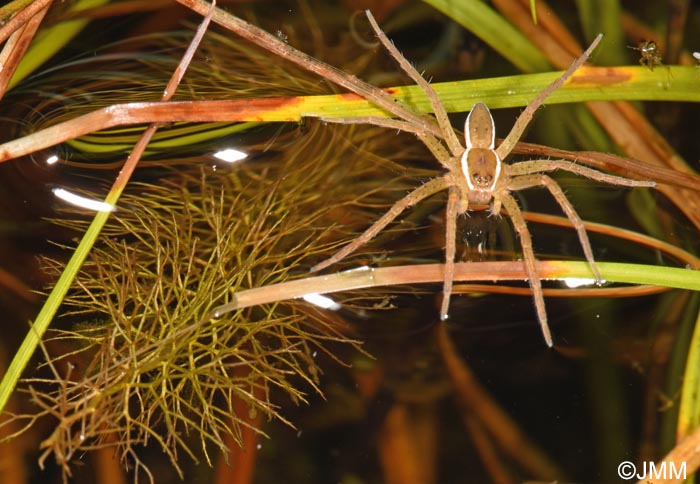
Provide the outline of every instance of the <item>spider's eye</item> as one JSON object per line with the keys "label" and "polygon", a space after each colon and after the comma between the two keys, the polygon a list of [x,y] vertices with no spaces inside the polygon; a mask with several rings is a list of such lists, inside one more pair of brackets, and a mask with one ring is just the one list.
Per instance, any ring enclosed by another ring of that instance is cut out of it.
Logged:
{"label": "spider's eye", "polygon": [[486,186],[490,185],[492,180],[493,180],[493,176],[491,175],[482,175],[477,172],[473,172],[472,174],[472,178],[474,182],[475,185],[480,186]]}

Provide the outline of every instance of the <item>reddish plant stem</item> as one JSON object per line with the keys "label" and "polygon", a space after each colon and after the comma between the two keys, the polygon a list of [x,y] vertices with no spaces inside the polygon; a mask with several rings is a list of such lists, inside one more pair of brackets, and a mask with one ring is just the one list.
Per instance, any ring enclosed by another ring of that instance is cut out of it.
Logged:
{"label": "reddish plant stem", "polygon": [[[0,43],[4,42],[9,36],[32,18],[41,10],[49,5],[52,0],[34,0],[21,11],[15,15],[0,28]],[[7,14],[4,10],[0,8],[0,16]]]}

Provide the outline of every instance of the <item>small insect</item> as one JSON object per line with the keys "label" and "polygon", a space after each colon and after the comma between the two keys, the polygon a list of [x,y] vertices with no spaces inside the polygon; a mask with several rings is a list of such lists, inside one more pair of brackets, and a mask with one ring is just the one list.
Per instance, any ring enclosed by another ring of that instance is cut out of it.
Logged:
{"label": "small insect", "polygon": [[628,46],[630,49],[639,51],[641,55],[639,61],[640,65],[648,67],[652,72],[656,66],[662,65],[662,57],[655,41],[641,41],[636,48]]}
{"label": "small insect", "polygon": [[[443,297],[440,313],[441,319],[447,319],[455,265],[456,217],[466,214],[471,204],[490,205],[491,215],[496,216],[505,208],[520,239],[523,252],[523,262],[534,297],[536,312],[546,344],[551,347],[553,343],[547,320],[541,283],[536,268],[536,261],[529,232],[523,214],[511,192],[534,187],[544,187],[551,193],[575,228],[586,259],[597,282],[601,284],[601,276],[594,260],[590,243],[582,221],[558,184],[545,173],[557,170],[565,170],[598,181],[629,187],[654,186],[653,182],[637,181],[607,174],[563,160],[534,160],[507,164],[503,162],[513,149],[536,111],[548,96],[562,85],[587,59],[602,37],[598,36],[583,54],[557,79],[546,88],[523,110],[510,132],[499,146],[495,147],[495,126],[490,111],[484,103],[476,103],[467,117],[464,132],[466,148],[462,146],[434,89],[400,53],[386,36],[368,11],[367,16],[380,41],[402,68],[423,90],[431,102],[435,117],[421,118],[417,123],[415,113],[395,109],[391,111],[402,120],[368,116],[361,118],[322,118],[326,121],[346,124],[367,123],[414,133],[447,171],[445,175],[433,179],[420,186],[398,201],[381,217],[363,233],[328,259],[313,267],[311,271],[319,271],[341,260],[372,239],[407,208],[442,190],[448,190]],[[365,94],[366,98],[372,102],[372,97]]]}

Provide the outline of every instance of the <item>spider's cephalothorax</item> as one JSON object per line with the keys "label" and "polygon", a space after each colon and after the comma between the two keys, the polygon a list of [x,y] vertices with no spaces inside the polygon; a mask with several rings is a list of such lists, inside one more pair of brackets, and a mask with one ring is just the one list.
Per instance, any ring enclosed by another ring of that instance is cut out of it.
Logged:
{"label": "spider's cephalothorax", "polygon": [[465,137],[466,149],[461,158],[461,168],[466,180],[468,190],[467,197],[470,204],[488,204],[493,196],[493,192],[500,178],[502,162],[494,149],[495,135],[495,128],[493,119],[486,105],[482,103],[475,103],[465,122]]}

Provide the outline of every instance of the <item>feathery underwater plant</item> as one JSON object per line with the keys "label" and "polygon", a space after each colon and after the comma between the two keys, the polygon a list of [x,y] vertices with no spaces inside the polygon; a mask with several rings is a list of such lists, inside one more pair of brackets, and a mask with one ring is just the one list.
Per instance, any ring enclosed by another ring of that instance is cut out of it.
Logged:
{"label": "feathery underwater plant", "polygon": [[[149,472],[136,449],[157,442],[180,473],[179,453],[183,451],[197,461],[194,439],[210,464],[210,448],[226,449],[223,436],[230,434],[237,442],[243,419],[233,411],[234,399],[245,401],[251,411],[286,421],[271,393],[278,388],[294,402],[305,402],[304,386],[320,393],[316,351],[339,359],[327,345],[338,341],[358,346],[341,322],[321,315],[305,302],[293,301],[233,312],[213,321],[205,318],[212,308],[241,288],[263,286],[306,274],[305,258],[327,248],[331,228],[318,221],[343,203],[355,203],[357,184],[365,184],[370,195],[377,189],[377,157],[357,156],[363,144],[376,143],[375,138],[351,136],[356,130],[323,128],[291,142],[291,148],[282,153],[284,162],[253,161],[234,168],[205,166],[174,171],[159,184],[132,183],[104,231],[102,243],[93,250],[78,279],[76,288],[65,300],[70,318],[84,322],[69,330],[55,331],[47,346],[57,341],[75,348],[48,362],[54,377],[29,379],[29,391],[41,411],[29,417],[30,423],[50,414],[58,421],[52,434],[43,443],[42,462],[52,453],[67,474],[76,452],[118,445],[117,454],[128,464]],[[319,191],[326,178],[337,178],[340,171],[353,175],[347,190]],[[85,225],[74,220],[59,223],[77,228]]]}

